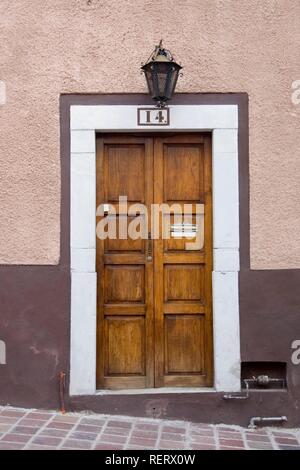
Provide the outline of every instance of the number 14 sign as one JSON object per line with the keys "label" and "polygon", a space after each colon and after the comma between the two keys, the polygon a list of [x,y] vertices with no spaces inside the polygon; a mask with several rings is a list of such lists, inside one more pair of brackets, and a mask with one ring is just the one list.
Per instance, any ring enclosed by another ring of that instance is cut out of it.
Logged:
{"label": "number 14 sign", "polygon": [[170,112],[169,108],[138,108],[137,111],[138,112],[137,116],[138,126],[168,126],[170,123]]}

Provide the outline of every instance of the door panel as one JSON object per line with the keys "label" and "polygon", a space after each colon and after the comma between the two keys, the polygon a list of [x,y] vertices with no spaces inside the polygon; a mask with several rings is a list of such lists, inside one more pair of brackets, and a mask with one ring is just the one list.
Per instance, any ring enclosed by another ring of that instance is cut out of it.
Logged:
{"label": "door panel", "polygon": [[[154,285],[155,295],[155,383],[157,387],[170,386],[207,386],[212,384],[211,274],[212,270],[211,221],[211,167],[210,138],[205,135],[177,135],[169,137],[157,137],[154,143],[154,176],[155,180],[154,199],[157,204],[180,202],[181,206],[189,203],[189,220],[193,223],[196,213],[196,203],[204,205],[204,246],[197,249],[187,250],[185,237],[166,240],[160,239],[155,241],[154,261],[155,265]],[[165,224],[166,216],[162,215],[162,224]]]}
{"label": "door panel", "polygon": [[[204,368],[204,339],[205,327],[203,315],[195,315],[177,314],[165,316],[165,375],[190,374],[203,374]],[[180,340],[180,347],[177,346]]]}
{"label": "door panel", "polygon": [[[105,342],[107,345],[107,357],[105,363],[106,368],[105,373],[106,378],[120,375],[145,375],[145,319],[141,316],[120,317],[114,316],[108,316],[105,323]],[[131,344],[130,348],[127,346]]]}
{"label": "door panel", "polygon": [[[198,144],[193,145],[189,143],[185,144],[174,144],[164,145],[163,153],[164,169],[164,202],[179,201],[198,201],[202,199],[203,191],[203,174],[201,170],[203,166],[203,156]],[[173,184],[175,180],[177,184]]]}
{"label": "door panel", "polygon": [[145,198],[145,144],[124,143],[122,144],[118,140],[116,144],[106,144],[105,149],[105,161],[104,163],[107,176],[106,180],[107,184],[105,188],[107,197],[107,202],[118,201],[120,195],[126,195],[129,201],[144,202]]}
{"label": "door panel", "polygon": [[[211,301],[212,246],[211,213],[211,136],[193,134],[130,136],[114,134],[101,136],[97,140],[97,206],[106,202],[115,208],[117,221],[124,216],[118,204],[119,196],[128,196],[127,223],[135,222],[135,215],[129,214],[131,205],[137,203],[145,203],[149,215],[152,203],[174,205],[170,215],[164,207],[160,219],[160,236],[154,240],[135,239],[121,239],[117,223],[116,239],[97,240],[97,278],[98,294],[97,317],[98,328],[97,347],[97,387],[102,388],[139,388],[173,386],[208,386],[212,384],[212,324]],[[193,232],[182,235],[178,227],[177,213],[188,203],[188,227],[196,226],[199,221],[196,217],[196,203],[200,204],[204,223],[203,237],[196,244],[187,248],[186,242],[195,242]],[[148,217],[148,229],[151,233],[151,217]],[[163,232],[171,235],[167,240],[162,237]],[[149,259],[149,250],[154,253]]]}
{"label": "door panel", "polygon": [[[97,285],[98,289],[97,314],[98,333],[97,338],[97,388],[142,388],[154,386],[154,346],[153,342],[154,332],[153,307],[153,269],[151,264],[146,262],[145,240],[121,239],[117,230],[117,239],[97,240]],[[144,203],[149,211],[153,198],[153,140],[149,138],[107,136],[97,139],[97,208],[100,204],[108,203],[116,210],[117,229],[119,218],[129,214],[131,204]],[[128,200],[127,213],[120,213],[119,196],[127,196]],[[128,223],[133,222],[134,217],[128,216]]]}
{"label": "door panel", "polygon": [[165,264],[164,271],[164,302],[174,301],[179,302],[196,300],[203,304],[205,300],[205,272],[204,265],[190,264],[185,265],[181,264]]}
{"label": "door panel", "polygon": [[140,265],[139,266],[131,265],[106,265],[104,272],[105,281],[104,286],[104,293],[105,303],[135,302],[144,303],[145,301],[145,291],[144,266]]}

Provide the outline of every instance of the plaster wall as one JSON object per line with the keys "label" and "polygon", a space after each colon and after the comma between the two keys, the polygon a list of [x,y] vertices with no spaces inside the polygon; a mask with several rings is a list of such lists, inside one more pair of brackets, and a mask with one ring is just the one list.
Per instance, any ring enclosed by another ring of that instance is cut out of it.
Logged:
{"label": "plaster wall", "polygon": [[0,264],[58,264],[60,254],[60,159],[59,136],[59,97],[61,93],[128,93],[145,92],[144,77],[139,74],[139,65],[151,53],[151,48],[162,36],[166,47],[170,48],[184,67],[177,90],[181,92],[245,92],[249,94],[250,118],[250,189],[251,265],[252,269],[280,269],[300,267],[300,232],[299,191],[300,105],[292,102],[292,83],[300,78],[300,2],[296,0],[142,0],[13,0],[0,0],[0,80],[5,84],[6,98],[0,101],[0,178],[1,182],[0,203],[1,211]]}

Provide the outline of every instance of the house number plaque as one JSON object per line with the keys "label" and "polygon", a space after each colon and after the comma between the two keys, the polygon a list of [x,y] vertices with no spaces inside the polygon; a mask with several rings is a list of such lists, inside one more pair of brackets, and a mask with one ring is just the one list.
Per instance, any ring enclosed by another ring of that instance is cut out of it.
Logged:
{"label": "house number plaque", "polygon": [[170,112],[169,108],[137,108],[137,118],[138,126],[168,126],[170,123]]}

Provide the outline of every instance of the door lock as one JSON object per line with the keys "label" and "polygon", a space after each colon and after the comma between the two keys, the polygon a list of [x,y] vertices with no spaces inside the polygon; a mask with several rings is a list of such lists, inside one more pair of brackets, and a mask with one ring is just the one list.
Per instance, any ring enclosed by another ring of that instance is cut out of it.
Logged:
{"label": "door lock", "polygon": [[147,261],[152,261],[152,257],[153,253],[152,254],[153,249],[152,244],[152,239],[151,232],[148,233],[147,248]]}
{"label": "door lock", "polygon": [[110,206],[108,203],[104,203],[102,204],[103,212],[104,216],[107,216],[109,214]]}

